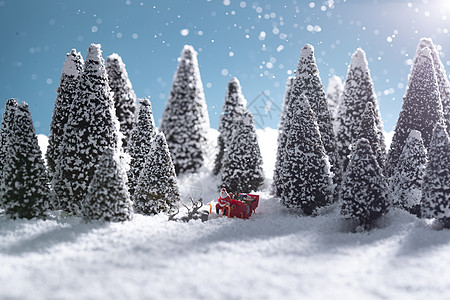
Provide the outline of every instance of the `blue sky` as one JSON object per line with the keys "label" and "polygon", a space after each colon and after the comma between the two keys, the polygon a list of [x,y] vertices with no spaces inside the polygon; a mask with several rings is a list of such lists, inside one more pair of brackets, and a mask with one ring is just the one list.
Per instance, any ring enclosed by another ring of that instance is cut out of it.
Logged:
{"label": "blue sky", "polygon": [[[411,60],[421,37],[431,37],[441,50],[441,59],[448,70],[450,63],[450,0],[387,1],[383,0],[271,1],[214,0],[168,1],[121,0],[117,1],[83,0],[38,1],[30,0],[0,0],[0,101],[1,113],[7,99],[14,98],[29,103],[37,133],[48,134],[55,97],[66,53],[75,48],[85,56],[90,43],[101,43],[104,57],[115,52],[119,54],[127,66],[129,76],[138,97],[150,97],[157,123],[161,117],[169,93],[179,54],[185,44],[192,44],[198,52],[198,58],[212,127],[217,128],[228,80],[234,75],[239,79],[250,109],[254,113],[257,126],[276,128],[287,78],[296,68],[302,46],[307,43],[313,44],[323,84],[327,87],[329,75],[339,75],[344,81],[351,54],[359,47],[366,51],[386,131],[391,131],[398,117],[407,83]],[[273,103],[267,112],[267,102]]]}

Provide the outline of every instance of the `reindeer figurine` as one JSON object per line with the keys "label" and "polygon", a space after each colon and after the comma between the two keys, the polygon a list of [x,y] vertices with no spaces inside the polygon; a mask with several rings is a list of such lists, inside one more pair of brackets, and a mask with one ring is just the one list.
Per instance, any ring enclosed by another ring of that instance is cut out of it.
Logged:
{"label": "reindeer figurine", "polygon": [[169,221],[176,221],[180,220],[184,222],[188,222],[191,220],[201,219],[202,223],[208,220],[209,216],[209,212],[206,210],[198,210],[203,206],[203,202],[202,198],[195,202],[192,197],[190,199],[192,203],[192,207],[190,210],[188,206],[187,206],[183,204],[186,208],[188,212],[188,214],[187,215],[180,218],[175,218],[175,217],[179,212],[179,208],[176,209],[178,210],[174,213],[169,215]]}

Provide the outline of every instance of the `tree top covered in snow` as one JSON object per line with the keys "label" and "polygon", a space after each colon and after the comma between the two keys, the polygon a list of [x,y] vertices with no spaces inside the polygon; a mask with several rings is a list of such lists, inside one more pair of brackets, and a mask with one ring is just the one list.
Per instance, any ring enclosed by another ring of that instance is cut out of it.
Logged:
{"label": "tree top covered in snow", "polygon": [[65,62],[63,67],[62,74],[64,75],[68,75],[72,76],[77,77],[81,71],[81,68],[83,64],[83,58],[80,52],[77,52],[76,49],[72,49],[70,53],[67,53]]}
{"label": "tree top covered in snow", "polygon": [[369,72],[368,64],[364,50],[360,48],[358,48],[352,56],[351,64],[350,64],[349,68],[360,68],[365,72]]}
{"label": "tree top covered in snow", "polygon": [[327,93],[327,95],[334,92],[337,88],[339,88],[343,89],[343,84],[341,78],[338,76],[334,75],[329,78],[329,81],[326,93]]}

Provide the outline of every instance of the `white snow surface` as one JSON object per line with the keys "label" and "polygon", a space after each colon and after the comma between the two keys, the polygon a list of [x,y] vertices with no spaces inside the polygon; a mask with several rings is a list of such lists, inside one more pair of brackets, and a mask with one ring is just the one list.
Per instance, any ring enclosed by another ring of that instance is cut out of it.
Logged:
{"label": "white snow surface", "polygon": [[[260,192],[260,205],[250,220],[232,219],[211,215],[209,222],[192,221],[188,223],[169,222],[166,215],[150,216],[135,215],[133,221],[121,223],[85,223],[77,217],[60,218],[56,215],[48,220],[8,220],[0,215],[0,299],[445,299],[450,291],[450,230],[440,230],[428,220],[420,220],[408,213],[398,210],[391,211],[379,221],[376,228],[369,232],[352,232],[353,225],[341,217],[337,206],[325,209],[316,217],[305,217],[287,212],[268,192],[270,178]],[[180,189],[185,196],[203,197],[205,203],[218,197],[217,180],[205,169],[201,173],[180,178]],[[276,146],[276,131],[272,129],[258,130],[266,175],[272,172]],[[216,132],[210,131],[210,137],[217,138]]]}

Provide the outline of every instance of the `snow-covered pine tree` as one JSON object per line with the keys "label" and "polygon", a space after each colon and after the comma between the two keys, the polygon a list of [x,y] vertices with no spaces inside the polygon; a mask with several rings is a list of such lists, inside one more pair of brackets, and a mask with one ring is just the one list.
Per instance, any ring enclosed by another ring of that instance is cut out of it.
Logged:
{"label": "snow-covered pine tree", "polygon": [[338,112],[342,97],[344,88],[340,77],[334,75],[334,76],[330,77],[328,85],[326,92],[326,96],[329,110],[331,114],[333,127],[336,134],[337,134],[338,128],[337,118]]}
{"label": "snow-covered pine tree", "polygon": [[343,179],[340,193],[341,207],[341,213],[345,218],[356,220],[360,226],[368,230],[375,220],[387,212],[388,208],[387,191],[388,186],[386,178],[383,176],[381,167],[378,164],[375,156],[372,152],[372,147],[367,139],[362,138],[357,141],[352,151],[347,169]]}
{"label": "snow-covered pine tree", "polygon": [[283,204],[290,209],[300,209],[307,215],[311,215],[319,208],[327,205],[332,202],[333,187],[329,161],[322,143],[318,126],[313,112],[306,97],[302,94],[297,94],[292,90],[290,103],[289,107],[292,111],[292,118],[289,119],[289,129],[286,142],[285,155],[282,164],[282,168],[283,174],[280,174],[285,182],[285,184],[282,189],[282,195],[281,199]]}
{"label": "snow-covered pine tree", "polygon": [[294,89],[293,93],[303,93],[307,98],[314,113],[320,132],[322,143],[329,158],[329,161],[331,165],[331,170],[334,174],[333,182],[339,183],[341,178],[340,169],[338,166],[338,160],[336,144],[336,138],[333,127],[331,115],[329,110],[323,85],[320,78],[318,69],[314,55],[314,46],[307,44],[302,48],[295,81],[293,88]]}
{"label": "snow-covered pine tree", "polygon": [[130,134],[128,152],[130,156],[130,168],[128,172],[128,186],[130,195],[133,196],[136,187],[138,183],[140,173],[143,169],[151,147],[152,142],[156,134],[156,129],[153,116],[151,102],[145,98],[139,100],[135,124]]}
{"label": "snow-covered pine tree", "polygon": [[53,113],[48,140],[48,146],[46,154],[47,165],[50,177],[52,178],[61,155],[61,145],[63,142],[64,128],[68,121],[70,110],[76,91],[82,69],[83,69],[84,61],[80,53],[73,49],[72,51],[66,55],[59,86],[57,90],[57,95],[54,108]]}
{"label": "snow-covered pine tree", "polygon": [[171,158],[168,146],[166,142],[163,132],[158,132],[152,143],[150,152],[146,158],[146,163],[140,175],[138,183],[133,197],[135,212],[147,215],[157,214],[161,212],[173,212],[178,205],[180,198],[176,174]]}
{"label": "snow-covered pine tree", "polygon": [[166,105],[163,115],[160,128],[165,134],[175,168],[177,174],[196,172],[203,164],[206,147],[207,133],[209,126],[209,120],[202,83],[198,66],[197,53],[192,46],[186,45],[182,51],[179,64],[175,74],[169,98]]}
{"label": "snow-covered pine tree", "polygon": [[413,65],[402,107],[395,129],[395,131],[387,158],[385,169],[385,174],[389,177],[393,175],[398,163],[398,160],[405,144],[407,138],[411,130],[417,130],[421,132],[425,148],[428,149],[431,139],[433,129],[436,124],[443,120],[442,104],[440,98],[437,80],[430,49],[428,48],[422,48]]}
{"label": "snow-covered pine tree", "polygon": [[131,201],[126,184],[127,179],[126,172],[126,166],[123,165],[123,159],[121,159],[117,149],[107,148],[101,156],[96,167],[92,181],[90,183],[86,199],[82,204],[82,211],[83,217],[86,221],[121,222],[131,220],[133,215],[133,204]]}
{"label": "snow-covered pine tree", "polygon": [[8,146],[6,158],[4,162],[3,169],[2,187],[3,191],[3,206],[7,215],[12,218],[43,218],[50,205],[50,193],[49,180],[42,157],[42,153],[39,145],[27,103],[22,102],[15,111],[15,116],[11,130],[13,134]]}
{"label": "snow-covered pine tree", "polygon": [[0,208],[2,207],[4,188],[2,184],[3,180],[3,174],[4,166],[10,146],[11,141],[14,136],[13,128],[15,115],[18,105],[17,101],[14,99],[10,99],[6,101],[5,108],[5,112],[4,112],[0,130]]}
{"label": "snow-covered pine tree", "polygon": [[443,223],[446,228],[450,227],[450,139],[443,123],[438,123],[434,129],[432,138],[429,146],[428,159],[423,180],[422,191],[422,216],[428,218],[434,218],[438,219]]}
{"label": "snow-covered pine tree", "polygon": [[121,57],[115,53],[107,57],[106,66],[110,87],[113,94],[115,106],[115,112],[120,124],[120,131],[123,135],[122,142],[122,146],[126,151],[129,138],[135,120],[136,102],[136,96],[129,78],[124,64]]}
{"label": "snow-covered pine tree", "polygon": [[411,130],[399,159],[398,166],[390,181],[390,202],[395,206],[399,207],[419,216],[420,216],[420,203],[422,196],[422,188],[423,178],[427,161],[427,152],[423,144],[421,133],[415,130]]}
{"label": "snow-covered pine tree", "polygon": [[56,170],[52,183],[59,202],[60,208],[73,214],[79,214],[81,207],[81,203],[85,200],[89,185],[93,177],[96,166],[104,150],[111,147],[121,152],[121,147],[119,139],[119,124],[115,114],[114,102],[110,88],[100,45],[96,44],[91,44],[88,51],[75,98],[72,104],[68,122],[65,127],[62,159]]}
{"label": "snow-covered pine tree", "polygon": [[421,49],[428,47],[431,51],[431,55],[433,59],[437,80],[439,87],[440,96],[443,108],[443,115],[446,122],[448,129],[450,126],[450,85],[445,68],[439,56],[439,52],[430,38],[422,38],[419,44],[415,59],[416,60]]}
{"label": "snow-covered pine tree", "polygon": [[273,193],[279,198],[282,194],[282,188],[285,183],[281,176],[282,172],[282,164],[284,157],[286,143],[288,132],[287,134],[288,126],[288,108],[290,100],[291,93],[295,78],[294,76],[290,76],[287,80],[285,93],[280,120],[278,127],[277,148],[277,153],[274,172],[273,179]]}
{"label": "snow-covered pine tree", "polygon": [[220,173],[222,166],[222,162],[224,154],[228,146],[230,137],[233,129],[237,121],[242,115],[246,106],[246,100],[242,93],[240,84],[237,78],[233,77],[228,84],[227,91],[219,123],[219,134],[217,142],[218,147],[218,151],[217,155],[215,159],[215,163],[213,171],[213,174],[216,175]]}
{"label": "snow-covered pine tree", "polygon": [[362,116],[362,120],[357,135],[357,140],[364,138],[368,140],[371,146],[372,151],[375,156],[380,167],[383,168],[385,163],[386,154],[381,146],[380,135],[379,129],[376,125],[374,112],[373,105],[370,101],[366,103],[366,108]]}
{"label": "snow-covered pine tree", "polygon": [[237,192],[246,192],[257,191],[264,181],[264,173],[262,167],[262,159],[256,134],[256,130],[254,124],[253,116],[250,111],[246,109],[243,113],[241,117],[237,119],[227,144],[227,150],[224,155],[222,163],[221,178],[222,186],[226,187],[228,191]]}
{"label": "snow-covered pine tree", "polygon": [[357,141],[357,134],[362,120],[362,116],[368,102],[372,102],[375,117],[375,121],[380,133],[381,148],[384,153],[386,147],[383,134],[383,126],[378,104],[365,53],[362,49],[358,48],[352,57],[351,63],[348,68],[348,73],[344,85],[344,90],[340,105],[337,119],[338,123],[337,144],[338,154],[341,164],[342,172],[344,172],[348,163],[348,156],[351,151],[349,146]]}

